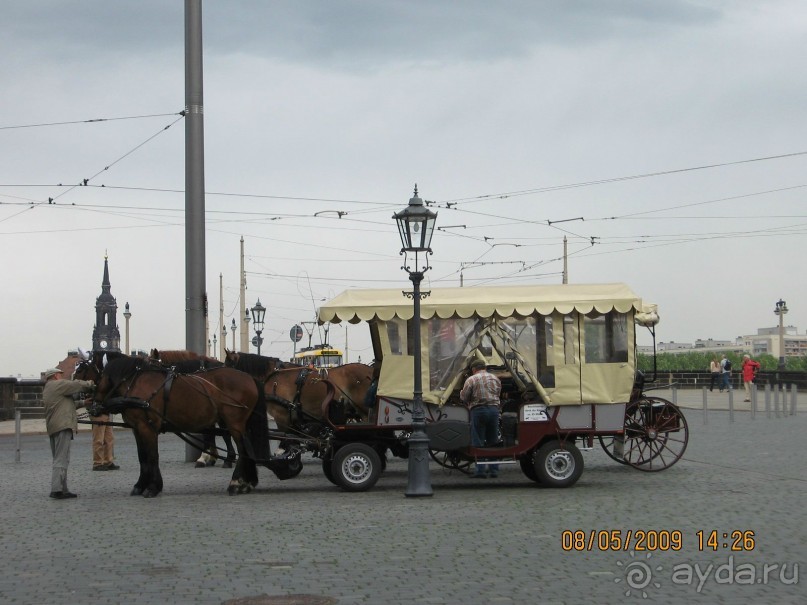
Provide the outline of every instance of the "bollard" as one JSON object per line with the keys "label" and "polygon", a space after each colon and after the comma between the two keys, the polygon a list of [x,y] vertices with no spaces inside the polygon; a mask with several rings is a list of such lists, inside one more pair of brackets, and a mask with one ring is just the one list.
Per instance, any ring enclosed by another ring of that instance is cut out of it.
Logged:
{"label": "bollard", "polygon": [[15,462],[18,463],[21,461],[21,409],[15,409]]}
{"label": "bollard", "polygon": [[757,386],[755,383],[751,385],[751,400],[750,404],[751,418],[753,421],[755,418],[757,402]]}
{"label": "bollard", "polygon": [[702,390],[703,410],[703,423],[705,426],[708,422],[707,401],[707,388],[703,386]]}
{"label": "bollard", "polygon": [[729,419],[730,423],[734,423],[734,408],[733,389],[730,389],[728,393],[729,413]]}
{"label": "bollard", "polygon": [[778,419],[780,415],[779,410],[779,397],[781,389],[781,385],[777,384],[774,388],[773,393],[773,400],[774,416]]}
{"label": "bollard", "polygon": [[677,405],[678,396],[678,392],[677,385],[673,384],[671,388],[672,404]]}
{"label": "bollard", "polygon": [[791,385],[791,404],[790,415],[795,417],[797,409],[797,404],[798,388],[795,383]]}
{"label": "bollard", "polygon": [[771,385],[766,383],[765,388],[765,406],[766,414],[767,418],[771,418]]}

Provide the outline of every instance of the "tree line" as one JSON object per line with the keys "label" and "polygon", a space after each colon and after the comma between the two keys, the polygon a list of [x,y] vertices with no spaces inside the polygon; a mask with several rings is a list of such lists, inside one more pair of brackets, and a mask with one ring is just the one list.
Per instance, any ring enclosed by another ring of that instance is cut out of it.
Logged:
{"label": "tree line", "polygon": [[[656,354],[656,368],[660,371],[678,371],[682,372],[693,371],[709,371],[711,360],[715,358],[720,361],[723,353],[703,352],[671,353],[662,352]],[[762,371],[776,371],[778,367],[778,358],[767,353],[751,357],[760,363]],[[786,357],[785,371],[807,371],[807,355],[798,357]],[[638,352],[638,368],[643,371],[653,371],[653,356]],[[726,356],[732,363],[732,371],[740,371],[742,366],[743,354],[731,352],[726,352]]]}

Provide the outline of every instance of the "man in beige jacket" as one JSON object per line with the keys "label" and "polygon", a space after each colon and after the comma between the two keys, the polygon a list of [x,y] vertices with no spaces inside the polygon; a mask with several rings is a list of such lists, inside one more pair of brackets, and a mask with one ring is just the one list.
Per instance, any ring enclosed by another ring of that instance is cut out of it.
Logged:
{"label": "man in beige jacket", "polygon": [[82,391],[89,392],[95,389],[93,381],[73,380],[63,380],[63,371],[57,368],[52,368],[45,371],[44,376],[46,382],[43,391],[43,401],[47,428],[53,457],[51,489],[50,497],[56,499],[77,498],[76,494],[69,491],[67,487],[67,470],[69,463],[71,441],[78,430],[76,408],[85,406],[83,401],[75,401],[72,396]]}

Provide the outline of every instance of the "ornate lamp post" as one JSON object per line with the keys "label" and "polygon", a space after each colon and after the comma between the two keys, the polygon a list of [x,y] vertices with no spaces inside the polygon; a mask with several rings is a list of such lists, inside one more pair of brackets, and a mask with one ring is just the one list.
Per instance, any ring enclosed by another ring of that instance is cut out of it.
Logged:
{"label": "ornate lamp post", "polygon": [[252,312],[253,328],[256,333],[257,352],[260,356],[260,352],[262,340],[261,336],[264,326],[264,319],[266,308],[262,306],[259,298],[257,302],[251,310]]}
{"label": "ornate lamp post", "polygon": [[774,312],[779,318],[779,344],[780,352],[778,368],[780,371],[784,371],[786,365],[785,356],[784,324],[784,315],[788,313],[788,309],[785,301],[781,299],[776,304]]}
{"label": "ornate lamp post", "polygon": [[124,353],[129,356],[131,353],[129,346],[129,321],[131,317],[130,307],[128,301],[125,304],[124,319],[125,317],[125,349]]}
{"label": "ornate lamp post", "polygon": [[[432,253],[430,246],[437,215],[425,207],[422,199],[418,197],[416,185],[413,196],[405,209],[392,216],[396,221],[403,246],[400,253],[405,256],[403,269],[407,272],[413,285],[413,292],[403,292],[404,296],[414,299],[413,329],[414,353],[414,380],[412,426],[412,432],[408,440],[408,487],[405,493],[406,497],[433,496],[429,471],[428,437],[425,432],[425,416],[422,397],[421,338],[420,302],[422,297],[428,296],[430,292],[421,294],[420,287],[425,272],[430,268],[428,264],[428,254]],[[414,270],[410,268],[408,254],[414,254]]]}
{"label": "ornate lamp post", "polygon": [[232,340],[232,351],[236,351],[235,339],[236,327],[235,319],[233,317],[231,326]]}
{"label": "ornate lamp post", "polygon": [[212,355],[213,358],[217,358],[217,337],[216,332],[213,333],[212,342],[213,342]]}

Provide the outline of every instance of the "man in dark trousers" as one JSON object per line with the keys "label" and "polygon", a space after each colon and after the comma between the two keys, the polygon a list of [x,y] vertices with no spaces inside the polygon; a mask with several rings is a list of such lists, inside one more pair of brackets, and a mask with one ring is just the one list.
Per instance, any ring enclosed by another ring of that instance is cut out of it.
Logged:
{"label": "man in dark trousers", "polygon": [[[470,365],[471,375],[465,382],[460,394],[460,399],[470,410],[471,446],[478,447],[491,446],[499,442],[499,428],[501,383],[497,377],[486,370],[486,364],[480,360],[475,360]],[[487,475],[494,479],[498,476],[499,464],[489,464],[481,465],[477,464],[473,478],[483,478]]]}
{"label": "man in dark trousers", "polygon": [[56,499],[64,499],[77,498],[76,494],[69,491],[67,487],[67,470],[69,463],[71,442],[74,434],[78,432],[76,408],[85,406],[83,401],[75,401],[72,396],[80,392],[91,392],[96,387],[92,381],[74,380],[63,380],[63,371],[58,368],[51,368],[45,371],[44,376],[46,382],[43,391],[43,401],[47,428],[53,457],[51,489],[50,497]]}

